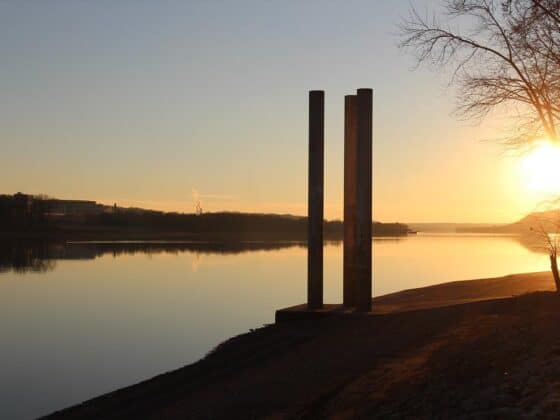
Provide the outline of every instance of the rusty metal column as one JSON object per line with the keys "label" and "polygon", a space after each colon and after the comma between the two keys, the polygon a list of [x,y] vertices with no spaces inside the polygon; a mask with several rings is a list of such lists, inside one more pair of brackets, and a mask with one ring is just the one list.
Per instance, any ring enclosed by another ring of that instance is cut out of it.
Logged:
{"label": "rusty metal column", "polygon": [[356,206],[357,190],[356,186],[357,170],[357,161],[358,157],[357,152],[357,95],[346,95],[345,100],[344,154],[344,221],[343,254],[343,305],[346,307],[354,307],[356,303],[356,282],[355,267],[356,261],[355,257],[356,249]]}
{"label": "rusty metal column", "polygon": [[323,307],[323,220],[324,158],[324,91],[309,91],[309,163],[308,194],[308,299],[308,309],[319,309]]}
{"label": "rusty metal column", "polygon": [[356,211],[356,311],[367,312],[371,311],[372,289],[372,236],[371,232],[372,226],[372,99],[373,93],[372,89],[358,89],[357,94],[357,184]]}

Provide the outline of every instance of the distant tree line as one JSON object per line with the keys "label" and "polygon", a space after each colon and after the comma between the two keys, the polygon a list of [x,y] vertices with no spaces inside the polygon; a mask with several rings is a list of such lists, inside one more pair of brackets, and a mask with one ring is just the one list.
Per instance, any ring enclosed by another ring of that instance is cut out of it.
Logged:
{"label": "distant tree line", "polygon": [[[223,237],[231,239],[276,239],[305,240],[307,233],[307,218],[300,216],[268,214],[225,212],[191,214],[164,212],[131,208],[119,208],[115,206],[103,206],[91,201],[63,200],[32,196],[19,193],[12,196],[0,196],[0,231],[9,232],[29,232],[84,233],[104,235],[112,232],[113,234],[149,233],[153,236],[159,233],[166,237],[176,234],[190,235],[195,239],[215,239]],[[406,235],[409,230],[406,224],[372,222],[373,236]],[[343,222],[335,221],[324,221],[324,239],[341,239],[343,235]]]}
{"label": "distant tree line", "polygon": [[[307,218],[299,216],[267,214],[261,214],[226,212],[195,214],[165,213],[148,211],[144,212],[120,210],[114,213],[105,213],[88,217],[88,223],[98,226],[136,228],[147,228],[159,230],[176,230],[197,233],[217,232],[228,233],[248,232],[261,233],[281,233],[287,236],[305,237],[307,233]],[[373,222],[372,226],[374,235],[406,235],[409,231],[408,225],[398,223],[387,223]],[[324,235],[328,238],[341,238],[343,234],[343,221],[324,221]]]}
{"label": "distant tree line", "polygon": [[30,231],[45,230],[48,226],[48,209],[47,200],[40,197],[36,197],[26,194],[19,193],[12,195],[0,195],[0,230],[5,231]]}

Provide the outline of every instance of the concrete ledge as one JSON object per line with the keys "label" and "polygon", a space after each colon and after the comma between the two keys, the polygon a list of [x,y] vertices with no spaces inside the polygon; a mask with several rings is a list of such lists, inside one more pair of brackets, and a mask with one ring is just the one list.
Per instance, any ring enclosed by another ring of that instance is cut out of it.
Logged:
{"label": "concrete ledge", "polygon": [[276,311],[276,322],[334,317],[339,318],[351,318],[421,310],[433,308],[459,305],[474,302],[508,298],[538,291],[555,291],[556,287],[551,272],[521,274],[502,277],[450,282],[415,289],[411,289],[372,298],[372,311],[365,313],[346,308],[339,304],[326,304],[322,310],[308,310],[307,305],[303,304],[281,309]]}
{"label": "concrete ledge", "polygon": [[301,320],[319,319],[337,317],[360,317],[373,315],[372,312],[365,313],[363,312],[358,312],[353,308],[349,308],[345,307],[341,304],[325,304],[322,309],[314,310],[309,310],[307,304],[302,304],[277,310],[275,314],[275,322],[277,323]]}

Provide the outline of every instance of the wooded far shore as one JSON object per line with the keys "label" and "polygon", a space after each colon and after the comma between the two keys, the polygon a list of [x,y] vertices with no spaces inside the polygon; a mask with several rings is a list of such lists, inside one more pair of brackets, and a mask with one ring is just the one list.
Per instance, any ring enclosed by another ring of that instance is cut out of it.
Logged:
{"label": "wooded far shore", "polygon": [[[76,200],[62,200],[18,193],[14,195],[0,195],[0,237],[35,238],[39,237],[81,240],[156,240],[307,240],[307,217],[281,214],[243,213],[236,212],[186,213],[166,212],[136,208],[124,208],[99,204],[94,201]],[[384,223],[372,221],[372,236],[404,236],[412,232],[407,225],[400,223]],[[338,220],[324,222],[324,236],[326,240],[341,240],[343,236],[343,222]]]}

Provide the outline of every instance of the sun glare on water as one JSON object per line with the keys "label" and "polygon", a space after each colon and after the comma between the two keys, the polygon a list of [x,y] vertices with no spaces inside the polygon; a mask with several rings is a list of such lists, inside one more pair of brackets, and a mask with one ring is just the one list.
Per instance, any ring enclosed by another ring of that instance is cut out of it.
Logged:
{"label": "sun glare on water", "polygon": [[536,147],[520,160],[520,173],[526,188],[533,192],[551,194],[560,194],[560,147],[548,142],[543,142]]}

